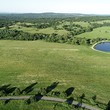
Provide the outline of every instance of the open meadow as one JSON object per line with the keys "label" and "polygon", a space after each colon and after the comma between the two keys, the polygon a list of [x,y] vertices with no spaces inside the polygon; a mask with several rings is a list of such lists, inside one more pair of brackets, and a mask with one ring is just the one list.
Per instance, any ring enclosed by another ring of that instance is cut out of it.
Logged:
{"label": "open meadow", "polygon": [[42,41],[19,41],[1,40],[0,43],[0,63],[1,61],[0,68],[0,83],[1,85],[6,84],[12,84],[12,86],[16,86],[22,88],[24,88],[32,83],[38,82],[37,86],[36,87],[33,91],[34,94],[38,88],[41,87],[46,87],[50,85],[51,83],[55,82],[59,82],[58,86],[55,89],[59,91],[63,91],[70,87],[74,87],[75,89],[73,95],[80,95],[84,93],[89,97],[94,96],[92,95],[97,95],[97,99],[103,101],[101,102],[107,103],[110,97],[110,87],[109,89],[110,83],[109,84],[110,74],[110,67],[109,69],[110,62],[109,58],[110,54],[98,52],[91,49],[91,47],[87,46],[78,46],[66,44],[50,43]]}

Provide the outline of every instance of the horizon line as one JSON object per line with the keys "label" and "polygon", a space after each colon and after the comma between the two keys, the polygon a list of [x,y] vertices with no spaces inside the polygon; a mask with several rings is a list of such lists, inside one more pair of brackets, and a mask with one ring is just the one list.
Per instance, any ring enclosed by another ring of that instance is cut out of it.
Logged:
{"label": "horizon line", "polygon": [[77,14],[90,15],[110,15],[110,14],[108,14],[100,13],[102,14],[98,13],[86,13],[72,12],[0,12],[0,14],[44,14],[48,13],[53,14]]}

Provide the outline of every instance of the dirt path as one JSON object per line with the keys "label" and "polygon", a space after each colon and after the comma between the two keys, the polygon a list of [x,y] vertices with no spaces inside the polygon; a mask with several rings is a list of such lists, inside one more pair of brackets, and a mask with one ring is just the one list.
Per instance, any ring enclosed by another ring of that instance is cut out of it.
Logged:
{"label": "dirt path", "polygon": [[[50,101],[63,103],[64,102],[70,103],[65,99],[58,98],[43,96],[37,96],[36,99],[41,100]],[[32,96],[9,96],[5,97],[0,97],[0,100],[25,100],[30,98]],[[70,104],[77,106],[79,106],[85,108],[89,110],[100,110],[100,109],[92,107],[92,106],[82,103],[83,104],[78,103],[80,102],[74,101]]]}

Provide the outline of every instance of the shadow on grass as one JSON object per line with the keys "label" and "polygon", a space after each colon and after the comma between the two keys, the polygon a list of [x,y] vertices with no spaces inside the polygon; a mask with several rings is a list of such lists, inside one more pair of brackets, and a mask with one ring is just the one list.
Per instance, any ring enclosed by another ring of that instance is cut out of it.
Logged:
{"label": "shadow on grass", "polygon": [[34,100],[38,102],[39,101],[40,101],[43,96],[41,93],[39,93],[34,96]]}
{"label": "shadow on grass", "polygon": [[[11,84],[6,84],[8,85],[4,85],[0,87],[0,96],[7,96],[10,95],[8,94],[13,95],[13,93],[17,87],[11,87]],[[4,105],[8,104],[10,100],[4,100],[3,103]]]}
{"label": "shadow on grass", "polygon": [[71,105],[74,99],[75,98],[71,97],[67,99],[66,102],[70,105]]}
{"label": "shadow on grass", "polygon": [[0,87],[0,91],[3,90],[7,89],[10,85],[11,87],[11,84],[6,84],[8,85],[4,85]]}
{"label": "shadow on grass", "polygon": [[37,83],[37,82],[34,83],[28,86],[20,92],[22,93],[20,94],[28,94],[28,93],[33,91],[34,87]]}
{"label": "shadow on grass", "polygon": [[29,105],[30,104],[33,102],[37,102],[40,101],[43,96],[41,93],[39,93],[35,95],[26,100],[25,99],[25,103]]}
{"label": "shadow on grass", "polygon": [[110,100],[107,105],[107,106],[106,110],[110,110]]}
{"label": "shadow on grass", "polygon": [[59,83],[60,82],[53,82],[52,84],[45,89],[46,93],[46,94],[50,92],[54,89],[56,88]]}
{"label": "shadow on grass", "polygon": [[0,96],[6,96],[14,92],[17,87],[11,87],[11,84],[7,84],[9,85],[4,85],[0,87],[0,94],[1,92]]}
{"label": "shadow on grass", "polygon": [[[28,104],[31,104],[33,102],[37,102],[41,100],[43,96],[42,94],[43,91],[45,94],[45,95],[50,92],[56,87],[57,87],[57,86],[59,82],[53,82],[51,85],[46,88],[44,88],[41,90],[42,92],[39,92],[34,96],[25,101],[27,105]],[[24,89],[22,92],[25,91],[27,91],[30,90],[28,91],[32,90],[33,86],[37,84],[35,83],[31,85]]]}
{"label": "shadow on grass", "polygon": [[11,101],[9,100],[4,100],[3,103],[5,105],[9,103]]}
{"label": "shadow on grass", "polygon": [[71,95],[75,88],[73,87],[68,88],[65,92],[64,92],[67,97]]}

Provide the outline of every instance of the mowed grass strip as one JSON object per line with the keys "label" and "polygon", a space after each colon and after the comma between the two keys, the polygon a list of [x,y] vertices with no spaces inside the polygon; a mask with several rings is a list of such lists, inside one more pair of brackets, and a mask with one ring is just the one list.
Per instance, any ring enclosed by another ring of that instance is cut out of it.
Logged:
{"label": "mowed grass strip", "polygon": [[42,41],[13,41],[1,40],[0,43],[0,83],[1,85],[6,84],[11,84],[14,86],[21,87],[19,88],[24,88],[32,83],[37,82],[38,82],[37,87],[46,87],[53,83],[54,82],[58,81],[59,83],[57,87],[56,86],[56,90],[63,91],[70,87],[74,87],[75,89],[74,94],[76,95],[80,95],[84,93],[89,97],[94,96],[92,95],[97,95],[97,100],[99,100],[105,103],[109,102],[110,96],[110,79],[110,66],[109,68],[110,62],[110,54],[103,53],[92,50],[89,46],[78,46],[66,44],[50,43]]}

